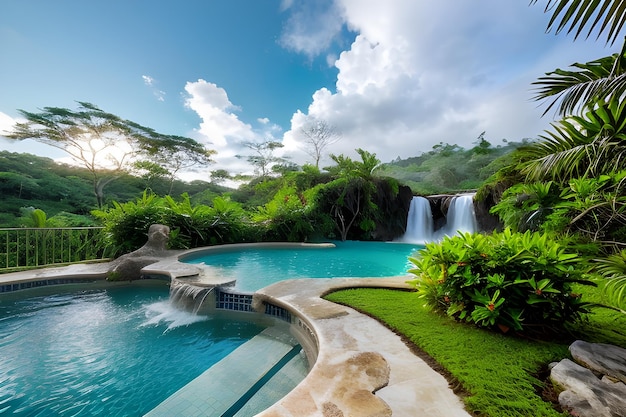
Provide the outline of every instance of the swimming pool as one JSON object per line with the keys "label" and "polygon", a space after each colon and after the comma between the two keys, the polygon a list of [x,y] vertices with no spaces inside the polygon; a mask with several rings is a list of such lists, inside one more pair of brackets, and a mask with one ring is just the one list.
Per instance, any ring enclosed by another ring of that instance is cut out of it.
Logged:
{"label": "swimming pool", "polygon": [[194,316],[174,309],[169,305],[167,284],[140,288],[125,287],[52,294],[12,300],[0,299],[0,415],[23,416],[90,416],[95,415],[118,416],[142,416],[183,386],[263,330],[260,324],[229,318]]}
{"label": "swimming pool", "polygon": [[[0,298],[0,415],[26,416],[71,415],[141,416],[150,411],[176,391],[228,355],[236,348],[259,334],[265,327],[240,318],[196,316],[174,309],[169,302],[169,288],[163,281],[160,286],[112,288],[65,292],[47,286],[48,295],[33,296],[31,292]],[[206,263],[209,270],[221,274],[233,274],[237,280],[236,291],[253,291],[278,281],[291,278],[376,277],[404,275],[410,265],[407,258],[422,246],[377,242],[338,242],[336,248],[294,249],[277,249],[265,248],[245,249],[233,248],[211,254],[206,260],[198,252],[183,258],[185,262]]]}
{"label": "swimming pool", "polygon": [[286,279],[309,278],[364,277],[384,277],[405,275],[412,265],[407,258],[424,246],[418,244],[347,241],[345,242],[333,242],[335,246],[315,247],[239,247],[235,246],[217,251],[209,249],[182,256],[180,260],[187,263],[202,264],[206,274],[236,280],[234,289],[245,292],[255,291],[274,283]]}

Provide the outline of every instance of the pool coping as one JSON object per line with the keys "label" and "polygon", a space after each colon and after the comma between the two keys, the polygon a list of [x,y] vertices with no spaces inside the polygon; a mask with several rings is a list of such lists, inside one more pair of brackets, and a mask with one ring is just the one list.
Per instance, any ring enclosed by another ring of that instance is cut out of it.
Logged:
{"label": "pool coping", "polygon": [[469,417],[460,398],[454,394],[447,380],[420,358],[416,356],[400,337],[376,320],[351,308],[333,303],[322,298],[326,294],[341,289],[369,287],[374,288],[410,289],[406,276],[384,278],[356,278],[302,279],[281,281],[255,292],[256,300],[274,304],[289,310],[310,327],[318,341],[318,356],[307,377],[292,391],[271,407],[256,415],[258,417],[327,416],[409,416],[426,415],[436,417]]}
{"label": "pool coping", "polygon": [[[304,380],[293,390],[274,405],[259,413],[256,417],[357,416],[426,415],[436,417],[469,417],[460,398],[454,394],[445,378],[416,356],[400,337],[376,320],[345,306],[339,305],[323,299],[324,295],[336,290],[359,287],[409,289],[406,276],[383,278],[365,278],[299,279],[282,281],[256,291],[253,296],[255,303],[268,303],[284,308],[296,316],[312,331],[317,345],[316,359]],[[107,264],[81,264],[5,274],[0,275],[0,286],[17,282],[31,282],[62,277],[81,277],[103,282],[106,278]],[[168,258],[144,268],[149,274],[165,275],[171,278],[190,275],[194,268],[181,267],[179,251]]]}

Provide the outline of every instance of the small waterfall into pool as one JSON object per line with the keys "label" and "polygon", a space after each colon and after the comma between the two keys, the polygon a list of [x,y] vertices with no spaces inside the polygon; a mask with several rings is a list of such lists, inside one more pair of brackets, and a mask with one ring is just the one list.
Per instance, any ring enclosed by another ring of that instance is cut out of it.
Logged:
{"label": "small waterfall into pool", "polygon": [[406,232],[400,241],[416,243],[425,243],[433,240],[434,224],[431,207],[428,199],[420,196],[414,196],[410,204],[407,221],[407,225]]}
{"label": "small waterfall into pool", "polygon": [[477,231],[477,224],[474,209],[473,198],[475,194],[462,194],[454,197],[450,204],[446,218],[445,235],[453,236],[459,232],[466,232],[473,233]]}
{"label": "small waterfall into pool", "polygon": [[214,287],[209,287],[199,286],[184,282],[178,279],[172,279],[170,286],[170,303],[177,308],[181,310],[190,312],[193,314],[200,314],[213,307],[215,303],[214,299],[210,299],[209,295],[214,293]]}
{"label": "small waterfall into pool", "polygon": [[430,203],[428,199],[420,196],[414,196],[411,202],[407,219],[407,225],[405,234],[399,240],[400,242],[417,243],[422,243],[441,240],[445,235],[452,236],[460,232],[475,233],[478,229],[473,202],[474,194],[460,194],[452,197],[447,211],[445,225],[434,231],[434,221]]}

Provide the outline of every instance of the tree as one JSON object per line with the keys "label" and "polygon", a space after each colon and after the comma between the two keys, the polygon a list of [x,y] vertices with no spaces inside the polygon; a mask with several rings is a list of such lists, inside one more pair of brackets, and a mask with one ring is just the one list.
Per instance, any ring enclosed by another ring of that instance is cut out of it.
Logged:
{"label": "tree", "polygon": [[59,149],[70,155],[73,160],[87,169],[91,174],[94,193],[99,209],[103,207],[105,186],[130,169],[132,163],[148,156],[155,157],[167,154],[176,156],[182,154],[206,163],[211,152],[191,139],[157,133],[151,129],[104,111],[89,102],[78,102],[79,106],[76,111],[55,107],[44,107],[41,112],[37,113],[18,110],[27,121],[16,125],[7,137],[16,140],[31,139]]}
{"label": "tree", "polygon": [[361,161],[355,161],[343,155],[331,155],[331,159],[335,162],[336,166],[325,168],[332,174],[339,178],[324,187],[323,194],[331,202],[330,213],[342,240],[346,240],[355,222],[360,218],[359,227],[366,232],[371,231],[375,226],[373,214],[377,208],[376,204],[372,202],[372,197],[376,190],[373,180],[373,173],[380,166],[380,162],[374,154],[359,148],[357,152],[361,157]]}
{"label": "tree", "polygon": [[485,133],[487,133],[483,131],[478,137],[476,141],[472,143],[476,145],[471,151],[476,154],[483,155],[491,153],[493,151],[491,143],[485,139]]}
{"label": "tree", "polygon": [[219,170],[215,170],[211,171],[211,182],[217,184],[219,184],[223,182],[228,179],[232,179],[230,174],[227,170],[223,169],[217,169]]}
{"label": "tree", "polygon": [[[275,154],[276,149],[282,148],[284,146],[281,142],[269,140],[262,142],[247,142],[243,144],[245,146],[254,152],[254,154],[247,156],[247,160],[254,168],[255,172],[263,178],[267,176],[271,170],[271,165],[273,164],[286,162],[286,159],[278,157]],[[239,155],[237,156],[241,158],[243,156]]]}
{"label": "tree", "polygon": [[303,138],[306,147],[305,152],[312,157],[316,168],[319,168],[319,162],[325,149],[330,145],[340,140],[341,136],[330,124],[323,120],[312,118],[305,125],[300,128],[300,133]]}
{"label": "tree", "polygon": [[336,164],[335,166],[324,168],[332,174],[337,176],[354,177],[359,177],[368,180],[372,178],[374,171],[380,167],[381,163],[374,153],[359,148],[355,150],[361,156],[361,161],[355,161],[350,158],[342,154],[338,155],[331,154],[330,157]]}
{"label": "tree", "polygon": [[211,158],[217,151],[207,149],[201,144],[192,139],[180,136],[152,134],[151,139],[146,142],[145,147],[143,151],[147,158],[151,160],[156,164],[165,168],[169,182],[169,194],[171,194],[174,181],[178,173],[183,169],[188,170],[198,165],[207,165],[212,162]]}
{"label": "tree", "polygon": [[[145,160],[140,160],[133,163],[131,168],[132,172],[137,174],[144,180],[146,189],[152,189],[156,181],[164,178],[169,175],[169,171],[162,166],[154,162]],[[170,194],[171,192],[171,186],[170,188]]]}
{"label": "tree", "polygon": [[[583,64],[577,63],[573,64],[574,70],[556,70],[548,73],[533,84],[537,86],[536,101],[554,97],[544,113],[545,114],[560,101],[558,112],[560,116],[566,116],[587,107],[596,99],[607,101],[611,97],[623,97],[626,92],[626,41],[619,53]],[[545,11],[553,13],[546,30],[556,29],[557,34],[567,28],[567,33],[575,32],[575,40],[588,27],[587,38],[597,29],[597,37],[608,30],[606,43],[613,45],[626,21],[626,0],[584,0],[573,2],[566,0],[548,0]],[[530,4],[535,4],[538,0],[532,0]]]}

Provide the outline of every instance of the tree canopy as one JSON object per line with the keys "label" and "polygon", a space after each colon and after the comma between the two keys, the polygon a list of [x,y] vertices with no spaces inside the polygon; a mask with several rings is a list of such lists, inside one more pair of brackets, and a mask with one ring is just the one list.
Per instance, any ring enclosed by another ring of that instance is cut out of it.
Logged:
{"label": "tree canopy", "polygon": [[164,165],[174,176],[181,168],[196,164],[206,164],[210,162],[210,156],[215,153],[192,139],[159,133],[152,129],[104,111],[95,105],[87,102],[79,102],[77,110],[55,107],[45,107],[39,112],[30,112],[23,110],[18,110],[27,122],[17,123],[7,137],[16,140],[31,139],[64,151],[77,163],[85,168],[91,173],[94,192],[99,208],[104,201],[104,187],[122,173],[128,171],[134,162],[145,159]]}

